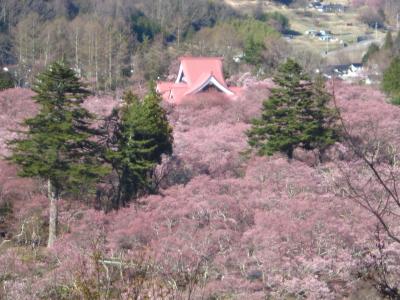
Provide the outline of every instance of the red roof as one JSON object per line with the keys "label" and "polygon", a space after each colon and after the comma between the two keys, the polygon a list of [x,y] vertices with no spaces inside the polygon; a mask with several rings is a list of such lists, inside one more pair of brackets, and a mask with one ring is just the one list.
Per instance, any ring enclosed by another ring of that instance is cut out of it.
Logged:
{"label": "red roof", "polygon": [[180,59],[183,72],[188,84],[193,84],[197,81],[202,77],[207,77],[212,74],[222,85],[226,86],[223,74],[223,63],[222,65],[223,58],[219,57],[181,57]]}
{"label": "red roof", "polygon": [[158,92],[161,93],[164,99],[170,102],[177,103],[181,102],[185,96],[202,91],[207,85],[211,84],[217,87],[218,90],[230,96],[235,95],[238,89],[232,90],[226,84],[223,73],[223,58],[219,57],[180,57],[181,62],[178,76],[176,82],[159,82],[157,85]]}

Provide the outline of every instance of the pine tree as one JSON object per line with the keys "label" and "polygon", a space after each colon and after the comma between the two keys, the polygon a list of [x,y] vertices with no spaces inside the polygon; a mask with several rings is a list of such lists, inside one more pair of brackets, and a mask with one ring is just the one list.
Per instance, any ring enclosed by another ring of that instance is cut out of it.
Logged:
{"label": "pine tree", "polygon": [[261,42],[257,41],[251,36],[246,40],[244,50],[244,59],[246,63],[256,66],[259,66],[262,62],[262,51],[264,50],[264,46]]}
{"label": "pine tree", "polygon": [[367,52],[366,52],[362,58],[362,63],[364,64],[368,63],[371,58],[377,53],[379,53],[380,50],[379,45],[375,44],[377,43],[372,43],[368,48]]}
{"label": "pine tree", "polygon": [[400,31],[398,31],[397,35],[393,43],[393,51],[395,55],[399,55],[400,53]]}
{"label": "pine tree", "polygon": [[293,158],[293,152],[296,147],[301,147],[307,150],[317,149],[322,152],[326,147],[334,142],[336,137],[336,131],[334,127],[335,119],[335,111],[327,106],[330,100],[330,96],[325,91],[322,82],[313,83],[310,79],[304,72],[300,65],[290,59],[280,66],[274,80],[277,87],[272,89],[270,98],[263,102],[263,108],[261,118],[253,120],[253,126],[247,133],[249,145],[257,150],[259,155],[271,155],[277,152],[284,152],[289,158]]}
{"label": "pine tree", "polygon": [[394,45],[394,43],[391,31],[388,31],[385,37],[384,46],[383,44],[383,49],[392,50]]}
{"label": "pine tree", "polygon": [[391,98],[392,96],[392,101],[397,104],[400,97],[400,56],[396,56],[392,61],[390,65],[387,70],[384,71],[382,83],[382,88],[386,94],[387,93]]}
{"label": "pine tree", "polygon": [[48,196],[50,203],[49,232],[48,245],[50,248],[56,239],[57,229],[58,202],[63,192],[79,193],[83,187],[87,188],[107,171],[95,159],[96,145],[91,139],[95,132],[90,127],[90,123],[95,117],[80,105],[89,94],[73,71],[63,61],[53,63],[41,74],[37,76],[33,89],[36,94],[33,98],[39,107],[39,112],[35,117],[24,120],[23,124],[28,130],[21,132],[22,138],[13,140],[9,142],[13,154],[8,159],[20,166],[19,175],[23,177],[37,177],[47,181],[48,187]]}
{"label": "pine tree", "polygon": [[105,153],[105,158],[111,165],[118,178],[118,184],[116,193],[112,200],[112,205],[114,209],[125,206],[129,200],[138,196],[142,193],[151,191],[152,177],[155,167],[161,162],[163,154],[168,155],[172,154],[172,144],[173,142],[172,131],[167,119],[166,113],[160,104],[161,100],[160,96],[156,92],[153,85],[150,91],[141,102],[136,96],[129,92],[124,95],[124,106],[119,110],[114,110],[109,120],[114,120],[113,133],[108,147]]}

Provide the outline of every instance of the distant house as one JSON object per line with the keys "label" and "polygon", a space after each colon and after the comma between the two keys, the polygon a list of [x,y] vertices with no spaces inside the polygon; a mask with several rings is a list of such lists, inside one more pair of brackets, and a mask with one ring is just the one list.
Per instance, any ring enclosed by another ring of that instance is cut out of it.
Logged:
{"label": "distant house", "polygon": [[359,78],[363,76],[363,64],[358,63],[354,63],[352,64],[348,64],[336,65],[328,66],[323,72],[325,77],[330,78],[334,77],[339,78],[343,80],[349,80],[351,81],[352,79]]}
{"label": "distant house", "polygon": [[313,1],[315,2],[311,2],[309,5],[310,8],[318,9],[322,7],[322,3],[319,1]]}
{"label": "distant house", "polygon": [[219,92],[227,96],[232,97],[236,95],[239,90],[237,87],[228,87],[223,74],[223,59],[219,57],[182,57],[180,60],[180,68],[175,82],[157,82],[157,90],[163,97],[163,99],[171,103],[179,104],[185,97],[202,92],[206,92],[211,90]]}
{"label": "distant house", "polygon": [[331,35],[322,35],[318,38],[322,41],[331,41],[333,39]]}
{"label": "distant house", "polygon": [[313,37],[319,36],[321,35],[319,31],[312,29],[305,31],[305,34]]}
{"label": "distant house", "polygon": [[329,41],[334,40],[333,35],[332,37],[332,32],[328,30],[319,30],[319,31],[311,29],[306,31],[305,34],[312,37],[317,37],[322,41]]}
{"label": "distant house", "polygon": [[341,4],[337,4],[332,3],[328,4],[323,4],[319,7],[317,8],[320,12],[329,13],[336,13],[340,12],[341,13],[346,11],[346,6],[345,6]]}

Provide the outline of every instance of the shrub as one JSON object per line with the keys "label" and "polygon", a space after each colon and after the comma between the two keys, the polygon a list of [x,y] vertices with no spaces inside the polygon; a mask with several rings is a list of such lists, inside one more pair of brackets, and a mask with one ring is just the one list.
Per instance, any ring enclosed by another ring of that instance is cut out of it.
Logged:
{"label": "shrub", "polygon": [[0,185],[0,239],[6,237],[7,234],[9,230],[8,227],[8,220],[11,218],[12,214],[12,204],[8,201],[5,200],[3,196],[2,188]]}
{"label": "shrub", "polygon": [[0,91],[3,90],[14,87],[14,80],[10,73],[6,72],[0,70]]}
{"label": "shrub", "polygon": [[199,110],[208,109],[217,106],[226,107],[230,105],[230,100],[223,94],[219,92],[206,92],[202,93],[199,93],[195,95],[186,96],[181,105],[181,107],[186,108],[192,110]]}
{"label": "shrub", "polygon": [[290,26],[288,17],[279,12],[266,13],[262,13],[260,14],[257,10],[255,18],[261,21],[266,22],[277,30],[281,32],[287,30]]}

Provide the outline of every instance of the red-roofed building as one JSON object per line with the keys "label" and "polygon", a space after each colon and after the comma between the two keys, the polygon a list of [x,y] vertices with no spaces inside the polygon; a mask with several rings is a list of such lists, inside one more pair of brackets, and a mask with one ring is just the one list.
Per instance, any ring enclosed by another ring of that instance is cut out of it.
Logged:
{"label": "red-roofed building", "polygon": [[187,96],[193,95],[200,92],[205,92],[210,89],[218,91],[229,97],[234,97],[240,89],[236,88],[230,88],[226,83],[223,74],[223,67],[222,63],[223,59],[219,57],[180,57],[180,66],[177,78],[175,82],[157,82],[157,91],[163,96],[164,100],[173,103],[178,104]]}

